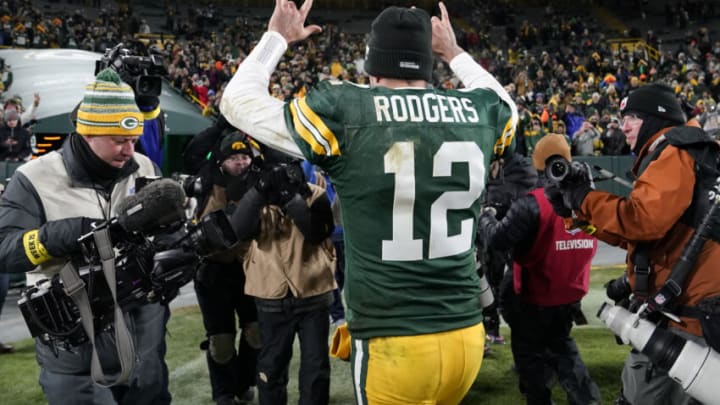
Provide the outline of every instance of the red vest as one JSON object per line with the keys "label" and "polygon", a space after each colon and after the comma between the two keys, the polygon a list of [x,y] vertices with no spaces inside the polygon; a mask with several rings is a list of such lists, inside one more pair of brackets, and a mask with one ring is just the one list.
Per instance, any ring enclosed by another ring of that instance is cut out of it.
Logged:
{"label": "red vest", "polygon": [[538,203],[540,211],[538,230],[532,247],[526,252],[515,251],[513,267],[514,289],[523,302],[540,306],[552,306],[568,304],[578,301],[588,292],[591,261],[597,251],[597,240],[579,229],[566,230],[563,219],[554,212],[552,206],[544,195],[543,188],[538,188],[529,193]]}

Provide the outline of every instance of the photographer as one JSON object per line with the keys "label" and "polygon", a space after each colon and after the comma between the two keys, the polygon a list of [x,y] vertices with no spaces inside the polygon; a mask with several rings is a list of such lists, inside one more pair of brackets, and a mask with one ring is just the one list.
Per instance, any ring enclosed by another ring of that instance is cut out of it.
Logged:
{"label": "photographer", "polygon": [[[693,261],[692,272],[683,285],[679,285],[681,295],[668,299],[663,310],[679,315],[679,322],[662,315],[659,310],[643,311],[643,315],[662,328],[689,339],[718,348],[717,339],[707,339],[710,330],[700,323],[706,317],[697,309],[704,299],[720,296],[720,278],[717,274],[720,252],[718,229],[713,229],[699,254],[685,259],[681,254],[710,206],[710,197],[716,196],[717,161],[718,157],[717,144],[692,121],[686,123],[682,108],[671,88],[659,83],[635,89],[621,104],[622,128],[630,148],[638,156],[632,171],[637,177],[632,190],[627,198],[592,189],[584,176],[561,184],[561,193],[552,197],[556,205],[567,217],[570,208],[578,220],[586,221],[596,229],[594,235],[605,242],[625,248],[628,252],[626,297],[632,293],[631,311],[637,311],[641,304],[653,302],[652,298],[661,290],[681,259]],[[622,375],[623,391],[618,403],[645,404],[674,404],[687,403],[692,399],[667,373],[643,354],[633,351],[627,358]],[[613,299],[619,300],[617,283],[610,283]]]}
{"label": "photographer", "polygon": [[[159,170],[147,157],[134,153],[134,147],[142,132],[143,118],[135,103],[135,94],[112,69],[105,69],[87,86],[84,98],[78,109],[77,132],[69,136],[60,150],[49,153],[20,167],[14,175],[0,201],[0,266],[8,272],[27,272],[28,286],[57,274],[68,260],[77,258],[82,252],[78,239],[92,230],[92,223],[109,219],[117,215],[118,206],[132,191],[137,177],[158,175]],[[135,369],[126,382],[106,389],[94,384],[91,375],[91,360],[93,348],[97,349],[105,373],[113,373],[122,368],[114,353],[116,343],[113,331],[103,331],[93,335],[95,346],[89,341],[73,347],[49,347],[37,337],[35,348],[40,371],[39,382],[49,404],[106,404],[115,401],[121,404],[169,404],[168,375],[164,360],[165,348],[164,338],[169,312],[167,306],[155,303],[143,305],[125,313],[126,323],[135,344]]]}
{"label": "photographer", "polygon": [[[218,404],[232,404],[235,397],[244,400],[252,399],[255,382],[257,355],[260,344],[256,310],[254,300],[244,293],[245,281],[242,262],[248,243],[241,243],[231,250],[215,254],[207,258],[198,271],[195,281],[195,290],[202,313],[207,339],[201,346],[207,350],[207,360],[213,399]],[[254,158],[260,161],[260,152],[255,144],[243,134],[236,131],[223,136],[223,130],[233,130],[222,116],[215,124],[197,135],[189,142],[184,153],[185,164],[195,176],[186,180],[187,195],[198,198],[197,219],[201,218],[213,211],[223,209],[233,202],[237,202],[252,183],[250,171]],[[236,323],[242,330],[239,346],[236,350]],[[207,158],[209,152],[213,153]]]}
{"label": "photographer", "polygon": [[245,293],[255,297],[262,341],[262,346],[258,359],[258,377],[259,404],[264,405],[281,405],[287,403],[288,368],[292,354],[295,335],[299,336],[301,354],[299,383],[300,397],[298,403],[302,405],[326,405],[329,399],[330,367],[328,354],[329,308],[336,286],[333,274],[336,262],[332,243],[329,238],[333,230],[333,217],[329,200],[323,188],[305,181],[299,162],[268,164],[263,168],[256,185],[247,191],[237,205],[232,218],[233,227],[240,240],[252,241],[243,263],[246,276]]}
{"label": "photographer", "polygon": [[[484,205],[492,207],[495,211],[495,216],[499,221],[505,216],[513,202],[534,188],[538,180],[538,175],[529,158],[516,153],[507,152],[502,158],[496,160],[491,164],[490,171],[487,181]],[[476,244],[481,270],[491,286],[494,297],[500,297],[499,290],[506,268],[512,269],[512,261],[510,252],[496,249],[487,246],[487,241],[481,238],[476,238]],[[496,300],[491,306],[483,309],[483,321],[486,331],[486,337],[489,342],[495,344],[505,344],[505,339],[500,333],[500,317],[498,311],[500,301]],[[489,350],[488,345],[485,350]]]}
{"label": "photographer", "polygon": [[597,248],[595,239],[582,232],[567,232],[562,218],[553,212],[553,208],[544,193],[546,163],[550,157],[559,156],[571,161],[570,149],[562,135],[549,134],[537,143],[532,159],[539,176],[535,189],[514,201],[501,221],[496,220],[494,209],[486,209],[479,219],[478,236],[490,249],[513,252],[512,276],[501,285],[501,311],[511,330],[511,346],[518,373],[520,391],[524,393],[528,404],[552,404],[550,387],[546,385],[546,370],[550,370],[557,375],[570,404],[600,403],[600,393],[581,358],[574,340],[570,335],[573,323],[580,312],[580,300],[588,293],[590,265]]}

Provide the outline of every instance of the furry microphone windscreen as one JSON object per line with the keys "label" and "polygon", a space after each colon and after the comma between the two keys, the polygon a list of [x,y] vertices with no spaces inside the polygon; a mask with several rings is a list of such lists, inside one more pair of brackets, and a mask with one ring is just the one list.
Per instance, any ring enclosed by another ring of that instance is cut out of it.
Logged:
{"label": "furry microphone windscreen", "polygon": [[185,195],[181,185],[170,179],[160,179],[148,184],[135,194],[129,196],[118,204],[118,222],[125,231],[130,232],[148,233],[160,228],[186,219],[184,207]]}

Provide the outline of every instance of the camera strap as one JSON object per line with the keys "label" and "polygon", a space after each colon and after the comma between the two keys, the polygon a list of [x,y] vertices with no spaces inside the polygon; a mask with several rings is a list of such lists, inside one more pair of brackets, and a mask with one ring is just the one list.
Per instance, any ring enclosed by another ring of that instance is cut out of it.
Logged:
{"label": "camera strap", "polygon": [[633,258],[635,277],[635,283],[633,293],[637,298],[646,299],[649,294],[650,279],[651,273],[651,268],[647,250],[649,248],[644,244],[639,244],[633,254]]}
{"label": "camera strap", "polygon": [[117,300],[117,288],[115,262],[115,254],[109,234],[109,229],[107,227],[94,230],[93,235],[102,265],[103,273],[112,296],[114,311],[114,329],[117,353],[121,371],[116,376],[109,376],[104,373],[95,344],[95,337],[94,318],[84,281],[80,277],[76,268],[70,260],[60,271],[60,277],[65,287],[65,292],[75,303],[79,310],[83,327],[92,345],[91,376],[94,383],[103,387],[111,387],[126,382],[133,371],[135,364],[135,351],[132,337],[125,322],[124,314]]}

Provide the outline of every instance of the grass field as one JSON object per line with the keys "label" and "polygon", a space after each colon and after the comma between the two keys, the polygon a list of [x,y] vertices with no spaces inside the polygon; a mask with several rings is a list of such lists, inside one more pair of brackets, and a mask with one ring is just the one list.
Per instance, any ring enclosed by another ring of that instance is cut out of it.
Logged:
{"label": "grass field", "polygon": [[[170,389],[174,398],[173,404],[190,405],[212,404],[204,353],[197,348],[204,335],[199,310],[196,306],[174,310],[169,325],[167,362],[170,370]],[[574,328],[573,334],[593,379],[600,387],[604,403],[612,403],[620,387],[620,373],[623,359],[629,350],[628,346],[618,346],[608,330],[600,326],[595,314],[604,296],[603,283],[618,276],[622,271],[617,268],[602,268],[591,271],[591,292],[583,302],[583,309],[591,325]],[[494,345],[490,354],[484,361],[476,382],[462,404],[467,405],[512,405],[525,403],[517,390],[517,380],[511,369],[512,357],[509,345]],[[33,340],[28,339],[14,343],[18,353],[0,357],[0,405],[28,405],[45,403],[41,390],[37,383],[38,369],[34,357]],[[353,403],[352,382],[348,363],[332,359],[331,404],[342,405]],[[297,385],[298,355],[292,361],[289,389],[289,404],[297,403]],[[557,385],[552,393],[557,404],[567,404],[563,392]],[[504,327],[502,332],[509,338],[509,330]]]}

